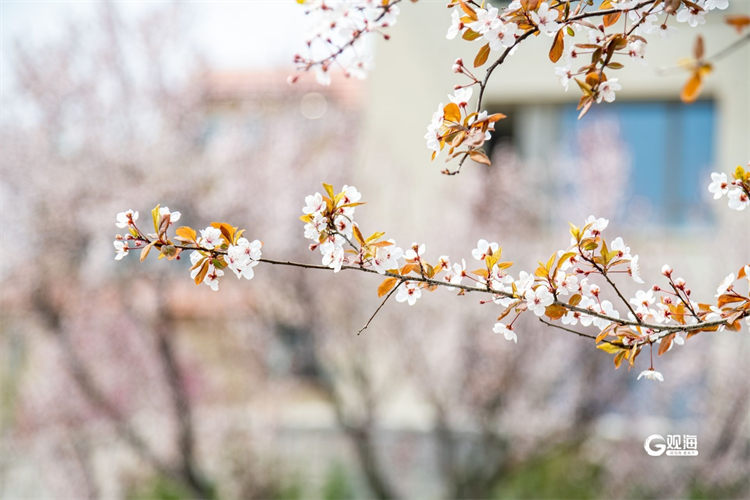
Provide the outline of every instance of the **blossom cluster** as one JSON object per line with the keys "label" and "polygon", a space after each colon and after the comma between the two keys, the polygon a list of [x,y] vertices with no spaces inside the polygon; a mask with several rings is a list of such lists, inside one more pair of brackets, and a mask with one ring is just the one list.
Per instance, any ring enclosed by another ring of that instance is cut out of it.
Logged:
{"label": "blossom cluster", "polygon": [[[491,134],[494,130],[494,123],[504,118],[505,115],[498,113],[490,115],[485,111],[478,112],[469,112],[466,107],[473,93],[473,89],[464,87],[455,90],[448,98],[450,102],[444,106],[440,103],[429,124],[425,136],[428,149],[432,150],[432,159],[448,145],[448,159],[459,157],[468,157],[477,162],[490,165],[489,159],[481,149],[482,145],[491,138]],[[460,58],[455,64],[462,65]]]}
{"label": "blossom cluster", "polygon": [[[294,61],[299,71],[313,71],[318,82],[323,85],[331,84],[331,71],[336,64],[347,77],[364,78],[371,63],[368,58],[368,49],[364,46],[366,35],[378,32],[387,38],[383,31],[395,24],[399,13],[398,0],[297,0],[307,7],[306,14],[310,17],[313,27],[306,43],[307,55],[295,54]],[[299,77],[293,76],[290,81],[295,81]]]}
{"label": "blossom cluster", "polygon": [[[583,334],[596,340],[599,348],[613,355],[616,367],[626,360],[632,366],[643,348],[657,346],[660,355],[699,332],[739,328],[741,318],[750,326],[750,295],[742,295],[734,285],[737,280],[750,276],[750,266],[743,267],[738,273],[727,276],[717,292],[715,305],[695,302],[684,279],[675,276],[672,268],[666,264],[661,270],[668,283],[667,287],[654,286],[639,290],[630,298],[623,296],[613,278],[624,274],[637,284],[645,284],[640,275],[639,256],[633,253],[621,236],[607,241],[602,235],[610,223],[607,219],[590,216],[581,228],[571,225],[571,245],[556,252],[533,272],[521,271],[515,277],[508,272],[513,262],[501,261],[502,249],[498,243],[480,239],[470,254],[481,266],[470,271],[464,258],[454,262],[446,255],[432,262],[427,258],[424,244],[414,243],[404,251],[394,240],[383,240],[384,233],[378,232],[365,239],[352,218],[353,206],[345,220],[346,235],[341,235],[337,227],[349,200],[346,193],[352,191],[358,201],[360,193],[347,185],[338,195],[326,184],[326,195],[318,193],[307,197],[303,217],[306,236],[316,241],[311,250],[329,242],[342,248],[340,261],[323,252],[323,263],[337,271],[345,263],[355,269],[373,270],[387,276],[377,289],[380,296],[396,293],[395,300],[413,305],[422,297],[424,291],[432,291],[441,286],[463,294],[468,291],[490,293],[493,302],[503,308],[492,330],[510,341],[517,342],[516,321],[526,312],[545,321],[558,321],[563,329],[594,327],[598,334]],[[638,377],[661,381],[664,377],[651,367]],[[608,286],[619,300],[619,310],[601,287]]]}
{"label": "blossom cluster", "polygon": [[[491,294],[493,303],[503,308],[492,330],[510,341],[518,342],[515,324],[522,315],[528,313],[545,321],[559,321],[564,329],[594,327],[598,334],[585,335],[595,339],[599,348],[613,355],[616,367],[626,360],[632,365],[643,347],[657,345],[660,354],[685,343],[686,338],[698,332],[740,327],[738,321],[743,318],[750,324],[750,297],[737,293],[733,285],[736,280],[750,275],[750,266],[728,276],[718,291],[716,305],[695,302],[684,279],[675,276],[671,266],[665,265],[661,270],[669,285],[663,288],[656,285],[637,291],[630,299],[623,296],[613,279],[622,274],[638,284],[645,284],[640,275],[639,256],[633,253],[621,236],[608,241],[602,236],[610,223],[607,219],[590,216],[581,228],[571,225],[571,245],[556,252],[532,272],[521,271],[515,276],[509,273],[512,262],[501,260],[502,250],[499,243],[480,238],[470,256],[481,265],[470,271],[465,258],[455,261],[444,255],[432,262],[427,256],[425,244],[413,243],[404,250],[380,231],[365,239],[353,218],[354,206],[360,204],[361,195],[354,187],[346,186],[337,195],[331,185],[324,184],[325,194],[317,193],[307,196],[301,219],[305,224],[305,237],[314,240],[311,249],[321,249],[323,264],[338,272],[344,263],[354,269],[371,270],[387,276],[378,288],[379,296],[395,294],[396,301],[414,305],[426,291],[432,291],[442,286],[462,294],[472,290]],[[608,286],[619,300],[619,309],[603,290],[601,286]],[[641,376],[654,380],[662,376],[652,367]]]}
{"label": "blossom cluster", "polygon": [[[455,87],[464,94],[476,85],[483,91],[495,66],[514,54],[520,42],[531,35],[544,35],[553,39],[548,58],[558,64],[554,70],[566,92],[574,81],[582,94],[578,107],[581,117],[596,103],[616,101],[616,92],[623,89],[617,78],[611,78],[608,73],[623,67],[628,60],[643,62],[647,45],[647,37],[657,34],[665,37],[673,28],[674,23],[685,23],[693,27],[705,23],[705,16],[710,10],[728,8],[728,0],[672,0],[668,1],[604,0],[598,2],[579,2],[573,7],[570,2],[554,2],[550,0],[514,0],[502,9],[493,6],[488,2],[476,3],[463,0],[450,0],[448,6],[451,10],[451,21],[446,34],[447,39],[459,37],[470,42],[478,41],[482,44],[473,61],[474,68],[482,66],[492,57],[496,60],[483,80],[476,78],[460,58],[453,64],[453,71],[469,78],[469,83]],[[710,69],[710,65],[702,62],[702,40],[698,40],[693,74],[682,94],[683,100],[694,100],[700,88],[702,78]],[[425,139],[434,159],[442,146],[442,103],[428,127]],[[464,139],[474,151],[481,145],[472,147],[470,139],[453,135],[449,142],[455,149]],[[486,156],[478,154],[468,156],[484,164]],[[476,112],[481,113],[481,96],[476,106]],[[615,27],[622,19],[622,29]],[[462,155],[462,164],[468,155]],[[455,173],[445,169],[443,173]]]}
{"label": "blossom cluster", "polygon": [[733,173],[733,179],[729,181],[728,176],[724,173],[713,172],[711,175],[711,182],[708,187],[708,191],[713,194],[713,199],[719,199],[726,195],[728,199],[728,204],[729,208],[739,211],[745,210],[750,204],[750,170],[746,171],[740,166],[737,167]]}
{"label": "blossom cluster", "polygon": [[121,212],[116,215],[116,227],[123,229],[127,228],[128,233],[124,235],[117,234],[114,241],[115,260],[120,260],[128,254],[130,250],[139,249],[141,253],[140,258],[142,262],[154,248],[159,251],[159,259],[178,260],[182,251],[191,250],[190,258],[191,267],[190,275],[196,284],[204,283],[214,291],[218,291],[219,278],[225,274],[224,270],[229,269],[239,278],[251,279],[255,276],[253,268],[260,262],[262,242],[258,240],[250,241],[242,236],[244,231],[225,223],[215,222],[197,232],[192,227],[184,226],[177,228],[173,238],[168,237],[168,229],[181,218],[181,213],[158,205],[151,211],[155,233],[143,233],[136,224],[140,213],[132,210]]}
{"label": "blossom cluster", "polygon": [[301,219],[305,223],[304,234],[305,238],[315,241],[310,246],[311,250],[319,249],[322,256],[322,263],[338,273],[343,265],[348,262],[346,246],[350,245],[355,230],[360,234],[354,219],[355,208],[360,204],[361,195],[355,187],[345,185],[340,193],[334,194],[332,186],[328,184],[323,184],[326,195],[318,193],[306,196]]}

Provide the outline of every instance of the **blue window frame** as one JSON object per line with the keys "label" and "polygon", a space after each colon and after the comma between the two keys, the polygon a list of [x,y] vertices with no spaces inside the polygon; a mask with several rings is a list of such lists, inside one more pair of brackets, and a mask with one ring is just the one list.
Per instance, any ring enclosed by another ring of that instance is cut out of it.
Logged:
{"label": "blue window frame", "polygon": [[575,106],[565,106],[562,115],[563,144],[571,144],[570,138],[579,132],[584,123],[604,119],[618,121],[622,141],[632,162],[626,202],[640,213],[648,213],[648,219],[656,225],[669,226],[682,226],[688,224],[705,224],[711,221],[709,209],[704,191],[707,177],[714,160],[716,111],[713,101],[701,101],[688,105],[677,102],[656,101],[652,102],[622,102],[596,106],[579,122]]}

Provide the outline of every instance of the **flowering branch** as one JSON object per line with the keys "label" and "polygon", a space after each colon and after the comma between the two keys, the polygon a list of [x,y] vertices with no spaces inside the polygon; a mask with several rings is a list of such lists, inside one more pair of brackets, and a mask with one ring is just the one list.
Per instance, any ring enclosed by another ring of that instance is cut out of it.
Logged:
{"label": "flowering branch", "polygon": [[[487,165],[491,162],[481,148],[494,130],[491,124],[506,116],[501,114],[491,115],[497,117],[487,128],[480,121],[488,115],[483,111],[485,91],[493,72],[529,37],[543,34],[553,38],[548,58],[555,64],[565,55],[566,63],[554,69],[567,92],[570,81],[575,81],[582,93],[578,106],[580,119],[596,103],[615,101],[615,91],[622,89],[617,78],[608,78],[608,72],[624,67],[623,62],[615,61],[615,55],[643,60],[648,36],[658,30],[666,33],[671,18],[694,27],[705,22],[704,15],[711,10],[727,8],[727,2],[720,0],[641,0],[602,0],[596,10],[586,10],[593,3],[580,1],[573,9],[569,1],[514,0],[502,11],[483,2],[481,6],[462,0],[450,0],[448,6],[452,11],[452,22],[445,37],[452,39],[459,35],[466,41],[480,40],[484,43],[477,52],[473,62],[474,68],[483,66],[494,51],[501,54],[488,68],[482,80],[477,79],[460,58],[453,63],[453,71],[469,78],[469,83],[454,86],[454,93],[448,96],[451,103],[445,106],[441,103],[428,126],[425,138],[433,159],[447,147],[448,153],[447,161],[458,158],[458,167],[442,169],[442,173],[452,175],[458,174],[467,158]],[[480,88],[474,113],[465,112],[476,84]],[[577,29],[589,35],[586,42],[574,41]],[[590,62],[572,70],[574,62],[590,55]],[[614,29],[620,19],[624,20],[621,29]],[[590,22],[591,18],[599,18],[597,25]],[[566,37],[574,43],[566,45]],[[665,16],[658,25],[658,16]]]}
{"label": "flowering branch", "polygon": [[[330,84],[330,69],[334,62],[338,63],[347,77],[354,75],[364,79],[367,63],[363,58],[362,39],[368,34],[379,33],[387,40],[390,36],[381,31],[395,24],[399,11],[398,3],[403,0],[385,0],[378,2],[363,0],[354,0],[337,4],[320,0],[298,0],[298,2],[309,6],[306,14],[315,17],[317,29],[307,41],[308,57],[297,53],[294,57],[294,62],[297,66],[298,74],[289,78],[291,83],[297,82],[300,72],[314,71],[318,82],[324,85]],[[316,58],[315,52],[322,54]],[[343,59],[344,54],[349,59]]]}
{"label": "flowering branch", "polygon": [[[734,286],[735,281],[745,278],[750,282],[750,264],[727,276],[717,291],[717,305],[693,302],[684,280],[672,278],[673,268],[664,265],[662,271],[673,291],[668,293],[656,285],[645,291],[640,289],[629,301],[611,277],[612,273],[628,274],[636,283],[644,283],[639,274],[639,257],[631,252],[620,237],[607,241],[602,235],[609,221],[591,216],[581,228],[571,224],[571,245],[555,252],[532,272],[520,271],[516,279],[507,272],[514,263],[501,260],[502,250],[498,243],[480,239],[471,256],[482,265],[477,269],[468,271],[465,259],[453,262],[445,255],[430,263],[425,256],[425,245],[414,243],[405,250],[379,232],[364,236],[354,217],[356,208],[363,204],[358,189],[346,185],[337,194],[330,184],[323,184],[324,192],[306,196],[302,217],[305,238],[311,240],[310,249],[321,253],[321,265],[262,258],[260,240],[250,241],[243,236],[244,231],[225,222],[214,222],[200,231],[184,226],[176,228],[174,237],[169,235],[169,228],[180,219],[180,213],[158,205],[151,212],[155,232],[146,234],[137,225],[138,213],[131,210],[117,214],[116,225],[129,231],[126,235],[117,235],[115,240],[116,260],[120,260],[132,250],[140,250],[141,261],[155,248],[160,258],[179,259],[183,251],[190,251],[191,275],[196,284],[204,283],[216,291],[226,268],[232,270],[238,278],[253,279],[254,267],[260,263],[337,272],[347,270],[378,274],[384,278],[377,290],[379,296],[385,297],[358,334],[368,327],[393,294],[398,301],[414,305],[424,292],[444,288],[462,295],[472,292],[490,296],[481,303],[493,303],[501,307],[493,331],[516,343],[515,323],[521,315],[530,312],[545,323],[578,336],[595,339],[598,348],[614,355],[615,366],[627,359],[631,367],[643,347],[660,344],[658,355],[701,332],[740,328],[742,318],[750,324],[750,295],[741,295]],[[623,318],[591,279],[598,275],[604,279],[628,309]],[[579,323],[584,327],[594,326],[599,330],[595,336],[571,328]],[[742,176],[744,187],[745,171],[740,169],[734,173]]]}

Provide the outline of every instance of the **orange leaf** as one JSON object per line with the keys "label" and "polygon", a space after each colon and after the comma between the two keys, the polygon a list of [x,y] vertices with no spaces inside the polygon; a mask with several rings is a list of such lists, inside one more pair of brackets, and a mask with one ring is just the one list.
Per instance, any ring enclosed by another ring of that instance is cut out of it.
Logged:
{"label": "orange leaf", "polygon": [[737,275],[737,279],[741,279],[745,277],[746,275],[745,270],[745,266],[744,266],[740,268]]}
{"label": "orange leaf", "polygon": [[560,29],[555,36],[555,38],[549,52],[549,57],[552,62],[557,62],[561,57],[563,53],[564,45],[564,36],[563,29]]}
{"label": "orange leaf", "polygon": [[199,271],[195,277],[194,280],[196,284],[200,284],[204,279],[207,273],[209,266],[209,260],[205,259],[203,262]]}
{"label": "orange leaf", "polygon": [[474,31],[469,28],[468,27],[462,36],[463,39],[467,41],[472,41],[482,36],[480,33]]}
{"label": "orange leaf", "polygon": [[487,278],[489,274],[487,269],[476,269],[478,270],[470,271],[474,274]]}
{"label": "orange leaf", "polygon": [[141,250],[140,257],[140,261],[143,262],[146,258],[150,251],[154,246],[156,242],[157,241],[153,241],[150,243]]}
{"label": "orange leaf", "polygon": [[388,277],[380,284],[377,290],[379,298],[391,291],[399,280],[393,277]]}
{"label": "orange leaf", "polygon": [[618,12],[616,13],[605,15],[602,19],[603,23],[605,27],[608,27],[616,23],[620,17],[622,12]]}
{"label": "orange leaf", "polygon": [[444,114],[445,120],[450,121],[456,123],[460,123],[460,116],[461,118],[460,110],[457,104],[451,102],[444,107]]}
{"label": "orange leaf", "polygon": [[744,28],[750,25],[750,16],[744,15],[731,15],[726,17],[726,23],[732,26],[736,29],[738,33],[742,32]]}
{"label": "orange leaf", "polygon": [[672,341],[675,336],[674,332],[673,334],[668,335],[661,340],[660,346],[658,350],[658,355],[662,355],[664,353],[668,350],[672,343]]}
{"label": "orange leaf", "polygon": [[365,241],[363,236],[358,226],[356,224],[354,225],[353,226],[353,233],[358,242],[362,245],[364,245]]}
{"label": "orange leaf", "polygon": [[507,118],[507,116],[501,113],[496,113],[487,117],[486,120],[489,123],[494,123],[500,120]]}
{"label": "orange leaf", "polygon": [[746,299],[734,295],[724,294],[719,297],[718,302],[718,307],[721,308],[725,305],[730,303],[739,302],[746,300]]}
{"label": "orange leaf", "polygon": [[685,103],[690,103],[694,102],[697,98],[700,92],[702,85],[702,77],[698,71],[694,71],[693,73],[684,86],[681,92],[680,96],[681,100]]}
{"label": "orange leaf", "polygon": [[490,53],[490,47],[489,42],[480,48],[475,58],[473,63],[475,68],[483,65],[487,60]]}
{"label": "orange leaf", "polygon": [[600,78],[598,72],[594,71],[590,71],[586,76],[585,79],[586,83],[592,87],[596,86],[598,83]]}
{"label": "orange leaf", "polygon": [[491,165],[490,159],[482,151],[476,150],[472,150],[470,153],[470,158],[475,162],[487,165]]}
{"label": "orange leaf", "polygon": [[463,11],[474,21],[478,19],[475,11],[462,0],[459,0],[460,6]]}
{"label": "orange leaf", "polygon": [[212,222],[210,225],[215,228],[220,229],[223,237],[226,240],[228,244],[232,244],[233,240],[234,232],[236,228],[226,223],[218,222]]}
{"label": "orange leaf", "polygon": [[193,228],[186,226],[182,226],[177,228],[175,232],[177,236],[181,237],[187,240],[195,241],[197,237],[197,233]]}
{"label": "orange leaf", "polygon": [[545,311],[545,315],[549,317],[549,318],[553,320],[557,320],[561,318],[565,315],[567,311],[562,305],[558,304],[553,304],[546,307]]}
{"label": "orange leaf", "polygon": [[610,332],[611,328],[608,327],[600,331],[595,340],[596,344],[602,341],[603,339],[607,337]]}
{"label": "orange leaf", "polygon": [[619,367],[628,351],[621,351],[617,353],[618,354],[614,357],[613,361],[616,368],[620,368]]}

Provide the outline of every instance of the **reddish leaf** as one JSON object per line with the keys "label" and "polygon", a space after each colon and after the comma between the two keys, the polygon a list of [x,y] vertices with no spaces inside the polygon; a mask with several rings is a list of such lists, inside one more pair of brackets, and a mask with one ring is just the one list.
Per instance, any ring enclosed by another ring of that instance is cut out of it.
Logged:
{"label": "reddish leaf", "polygon": [[555,36],[555,38],[549,52],[549,59],[553,62],[557,62],[561,57],[563,53],[564,47],[564,36],[563,29],[560,29]]}
{"label": "reddish leaf", "polygon": [[489,42],[480,48],[474,60],[474,68],[479,67],[486,63],[487,60],[490,53],[490,47]]}
{"label": "reddish leaf", "polygon": [[673,332],[672,334],[668,335],[661,340],[660,346],[658,350],[658,355],[661,355],[667,351],[671,345],[675,335]]}

